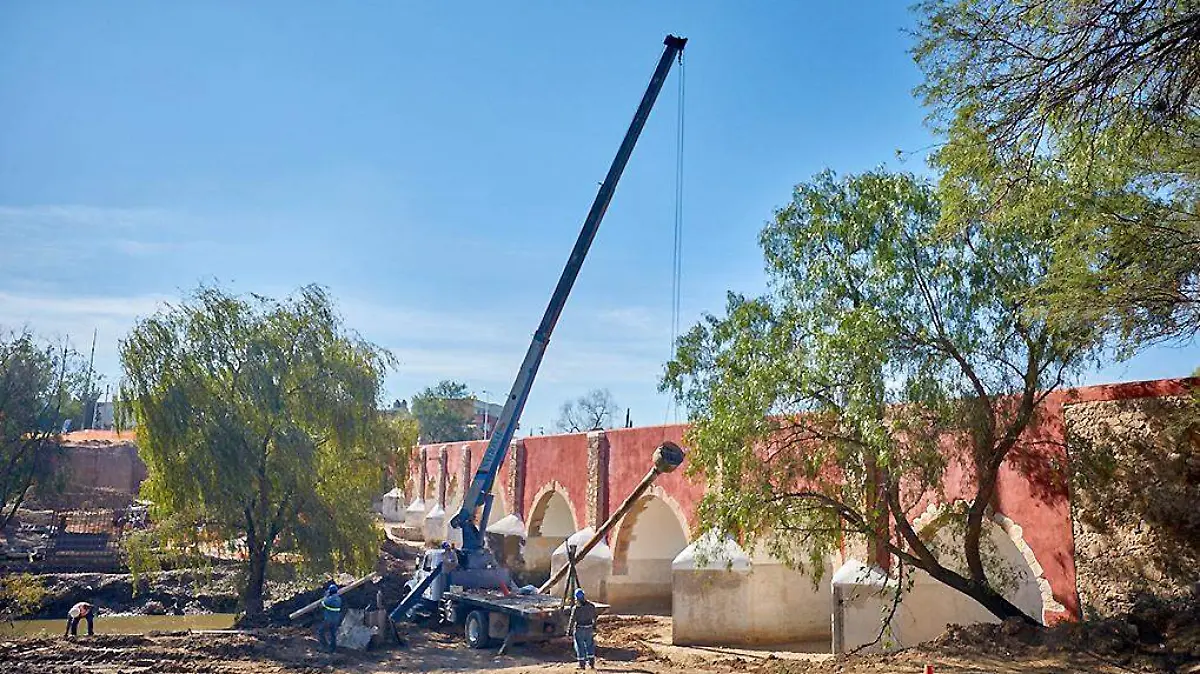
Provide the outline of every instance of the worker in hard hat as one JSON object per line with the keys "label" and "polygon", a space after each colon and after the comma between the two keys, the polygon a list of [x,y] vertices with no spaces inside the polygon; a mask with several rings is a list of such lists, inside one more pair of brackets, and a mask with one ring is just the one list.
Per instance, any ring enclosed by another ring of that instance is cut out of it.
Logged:
{"label": "worker in hard hat", "polygon": [[595,670],[595,628],[597,616],[597,610],[594,604],[587,600],[585,592],[582,588],[577,588],[574,593],[575,603],[572,609],[568,625],[568,632],[573,636],[579,669],[584,669],[588,666]]}
{"label": "worker in hard hat", "polygon": [[458,553],[450,542],[446,541],[440,545],[444,553],[442,559],[442,570],[445,577],[449,578],[450,573],[456,570],[459,566]]}
{"label": "worker in hard hat", "polygon": [[343,600],[338,593],[339,589],[335,583],[331,583],[326,589],[325,596],[321,603],[322,611],[322,618],[317,627],[317,635],[319,644],[322,649],[331,653],[335,652],[337,635],[342,619]]}
{"label": "worker in hard hat", "polygon": [[77,636],[77,630],[80,620],[86,620],[87,624],[87,635],[91,637],[94,633],[94,619],[95,607],[91,604],[87,602],[78,602],[69,610],[65,633],[64,636]]}

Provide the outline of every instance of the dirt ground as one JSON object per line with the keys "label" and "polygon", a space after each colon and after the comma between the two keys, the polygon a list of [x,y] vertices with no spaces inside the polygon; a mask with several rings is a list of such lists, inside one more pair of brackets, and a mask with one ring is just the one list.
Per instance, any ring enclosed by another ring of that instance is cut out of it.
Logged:
{"label": "dirt ground", "polygon": [[[322,673],[371,674],[387,672],[494,672],[506,674],[536,674],[573,671],[573,654],[566,639],[544,644],[515,646],[507,656],[497,656],[493,650],[468,650],[457,631],[435,632],[411,630],[406,646],[370,652],[341,651],[332,655],[317,652],[312,634],[298,628],[273,628],[236,633],[178,633],[141,636],[100,636],[69,641],[58,638],[29,638],[0,642],[0,672],[16,674],[110,674],[144,672],[156,674],[279,674]],[[840,658],[826,655],[734,649],[677,647],[669,645],[670,618],[613,616],[602,621],[598,639],[599,669],[624,674],[682,674],[686,672],[774,674],[848,674],[922,672],[928,663],[939,673],[1052,674],[1086,672],[1109,674],[1156,671],[1200,673],[1200,652],[1137,648],[1085,634],[1031,637],[996,625],[950,632],[934,644],[894,654]]]}

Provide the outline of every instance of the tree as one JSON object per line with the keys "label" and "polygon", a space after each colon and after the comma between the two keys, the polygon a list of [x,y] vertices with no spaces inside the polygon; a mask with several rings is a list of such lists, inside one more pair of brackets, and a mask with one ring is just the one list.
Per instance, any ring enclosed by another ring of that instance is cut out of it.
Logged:
{"label": "tree", "polygon": [[609,389],[593,389],[586,394],[562,404],[556,426],[560,431],[572,433],[611,428],[617,406]]}
{"label": "tree", "polygon": [[1094,3],[1065,0],[930,0],[918,5],[922,20],[915,54],[927,77],[921,90],[948,142],[937,160],[950,180],[942,195],[958,190],[971,211],[967,220],[991,214],[1002,224],[1014,210],[1054,205],[1057,227],[1053,243],[1062,253],[1040,286],[1051,319],[1099,321],[1119,337],[1127,353],[1157,340],[1192,337],[1200,330],[1200,204],[1200,64],[1195,57],[1200,5],[1174,0],[1106,0]]}
{"label": "tree", "polygon": [[396,486],[403,485],[407,477],[407,470],[412,450],[418,443],[420,430],[418,421],[406,411],[399,411],[399,413],[386,415],[381,426],[381,436],[378,440],[389,453],[387,464],[384,467],[385,492]]}
{"label": "tree", "polygon": [[51,490],[61,486],[55,460],[60,456],[59,434],[66,420],[71,419],[79,412],[84,369],[75,353],[41,343],[27,330],[0,336],[0,530],[10,522],[29,494],[35,490]]}
{"label": "tree", "polygon": [[[978,226],[944,235],[938,231],[939,205],[932,187],[910,176],[877,171],[840,179],[827,172],[796,188],[792,203],[779,210],[760,235],[770,278],[768,294],[753,299],[731,294],[724,317],[709,316],[683,336],[662,382],[689,410],[690,467],[713,482],[698,511],[704,527],[760,542],[794,566],[821,565],[846,535],[975,599],[998,617],[1035,621],[1003,596],[1002,574],[989,566],[984,523],[997,488],[998,475],[1047,395],[1058,387],[1090,352],[1090,335],[1064,333],[1023,309],[1024,293],[1041,279],[1053,253],[1025,229],[999,230]],[[943,495],[946,468],[957,461],[972,478],[966,503],[946,516],[962,536],[959,550],[937,550],[909,523],[921,498]]]}
{"label": "tree", "polygon": [[119,346],[126,379],[121,393],[137,423],[138,450],[150,473],[142,491],[155,505],[155,515],[183,538],[194,538],[199,527],[218,542],[243,539],[249,567],[242,595],[248,620],[263,614],[264,581],[269,564],[278,552],[295,551],[312,569],[364,570],[376,560],[378,538],[370,507],[392,438],[381,431],[377,400],[390,355],[345,329],[325,291],[310,285],[282,302],[259,296],[238,297],[213,287],[200,287],[188,299],[138,323]]}
{"label": "tree", "polygon": [[428,443],[452,442],[472,439],[469,426],[473,417],[473,404],[465,384],[449,380],[443,380],[436,386],[427,388],[412,398],[412,413],[419,422],[421,441]]}

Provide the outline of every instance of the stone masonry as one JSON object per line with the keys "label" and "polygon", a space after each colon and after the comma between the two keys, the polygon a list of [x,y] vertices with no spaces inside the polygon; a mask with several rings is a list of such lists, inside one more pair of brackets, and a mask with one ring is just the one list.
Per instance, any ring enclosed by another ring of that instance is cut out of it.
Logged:
{"label": "stone masonry", "polygon": [[1078,591],[1084,615],[1109,616],[1128,610],[1139,595],[1176,596],[1190,591],[1200,577],[1200,452],[1200,399],[1181,396],[1088,402],[1064,407],[1074,480],[1072,504]]}

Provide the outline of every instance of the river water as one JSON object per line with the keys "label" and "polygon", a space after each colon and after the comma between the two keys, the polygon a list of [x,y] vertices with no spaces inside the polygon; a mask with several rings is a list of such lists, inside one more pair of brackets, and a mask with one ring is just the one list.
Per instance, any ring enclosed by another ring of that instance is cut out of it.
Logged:
{"label": "river water", "polygon": [[[94,619],[94,631],[98,634],[143,634],[155,631],[202,630],[227,629],[233,626],[234,614],[167,615],[163,616],[133,615],[111,616],[101,614]],[[66,618],[53,620],[19,620],[12,622],[0,622],[0,637],[9,636],[63,635],[66,627]],[[82,620],[78,627],[78,633],[85,636],[87,628],[86,620]]]}

